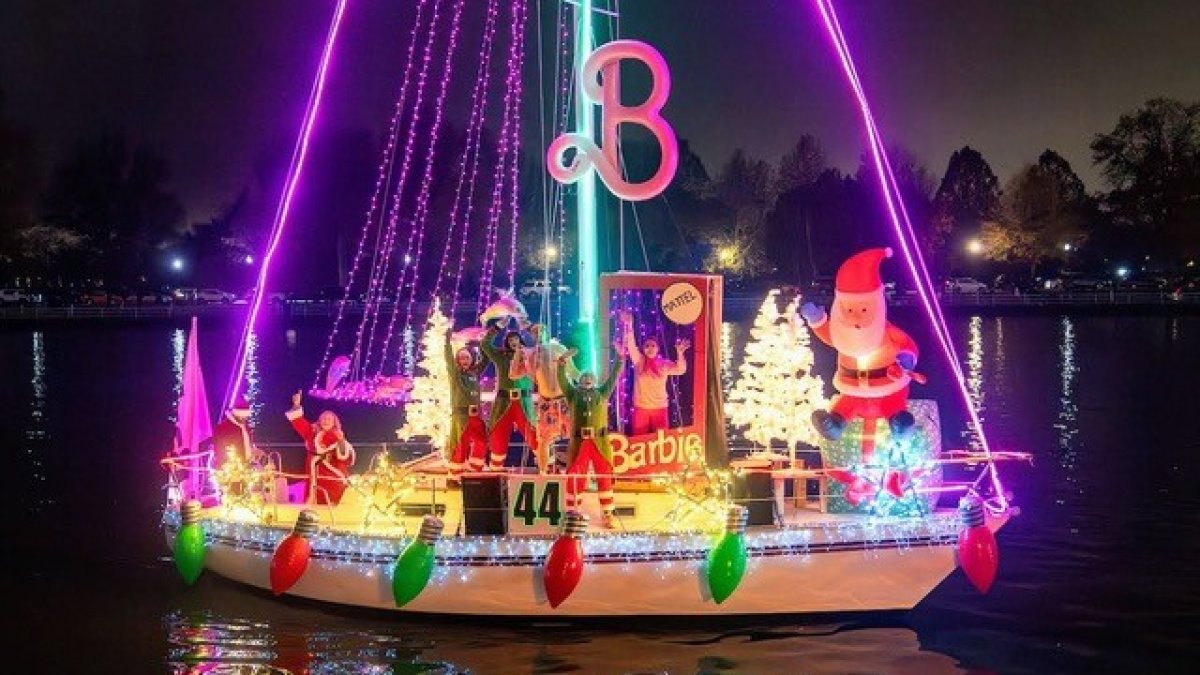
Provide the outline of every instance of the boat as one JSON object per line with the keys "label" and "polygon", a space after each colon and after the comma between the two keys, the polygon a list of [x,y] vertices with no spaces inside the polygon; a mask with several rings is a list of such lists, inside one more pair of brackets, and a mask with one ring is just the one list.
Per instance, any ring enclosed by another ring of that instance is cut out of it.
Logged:
{"label": "boat", "polygon": [[[512,3],[508,70],[503,129],[513,140],[495,160],[492,210],[478,225],[452,210],[420,349],[428,380],[405,369],[402,340],[416,345],[413,311],[427,208],[423,189],[414,202],[408,251],[398,248],[396,226],[374,199],[352,269],[371,268],[365,296],[347,288],[311,392],[333,400],[402,407],[407,415],[421,406],[428,429],[400,429],[435,449],[415,458],[397,457],[382,446],[334,499],[307,476],[285,474],[279,453],[264,444],[249,462],[231,454],[214,470],[215,448],[203,446],[208,414],[192,326],[175,449],[162,461],[169,474],[162,528],[181,574],[190,585],[206,570],[244,585],[325,603],[416,614],[529,617],[596,617],[778,615],[911,609],[960,566],[978,590],[988,592],[998,569],[996,534],[1018,511],[1000,479],[1000,463],[1029,460],[1024,453],[992,451],[974,409],[911,228],[892,206],[897,200],[871,116],[856,85],[877,169],[904,257],[968,412],[978,441],[966,450],[944,450],[937,402],[906,399],[918,350],[881,342],[908,337],[889,323],[876,351],[848,356],[828,333],[828,319],[814,307],[797,311],[798,297],[781,311],[774,291],[763,304],[764,328],[783,344],[775,388],[726,410],[720,378],[723,279],[720,275],[616,272],[600,276],[580,245],[579,312],[585,369],[610,362],[610,338],[634,341],[631,316],[660,345],[677,347],[671,402],[655,432],[634,433],[629,414],[634,387],[627,373],[614,380],[609,427],[576,429],[583,440],[605,434],[611,451],[612,504],[601,505],[597,491],[584,489],[579,504],[567,491],[611,474],[539,472],[516,462],[485,472],[454,473],[435,440],[445,435],[450,404],[427,389],[442,356],[458,305],[465,250],[453,255],[457,227],[466,243],[473,225],[492,238],[480,262],[479,325],[468,328],[477,339],[492,340],[494,322],[524,325],[526,310],[504,296],[487,310],[492,288],[514,287],[515,250],[507,277],[494,265],[497,235],[510,188],[516,204],[515,106],[508,105],[519,80],[524,3]],[[661,54],[643,42],[616,40],[575,56],[581,110],[617,105],[619,122],[602,125],[602,149],[588,133],[562,133],[547,149],[547,172],[562,184],[598,180],[621,200],[653,199],[669,183],[679,159],[674,133],[659,113],[669,93],[669,74]],[[613,163],[616,126],[631,123],[646,127],[662,148],[659,170],[646,183],[630,184]],[[282,233],[346,0],[339,1],[272,236],[272,250]],[[893,255],[889,247],[859,253],[844,288],[840,270],[834,306],[878,293],[877,320],[885,321],[879,262]],[[838,378],[850,378],[830,408],[807,347],[809,330],[839,351]],[[651,70],[651,97],[638,107],[620,106],[618,63],[637,59]],[[243,393],[246,351],[261,302],[252,302],[226,402]],[[735,426],[764,433],[756,452],[731,453],[726,431]],[[390,181],[403,109],[398,106],[379,180]],[[839,414],[848,399],[898,402],[893,410]],[[840,53],[844,48],[828,0],[816,0]],[[405,157],[422,141],[433,154],[436,132],[404,137]],[[344,307],[362,296],[358,328],[343,325]],[[462,158],[459,179],[478,172],[478,150]],[[550,272],[554,239],[545,240],[544,282],[558,288]],[[255,298],[266,294],[271,255],[265,255]],[[439,308],[447,293],[441,283],[455,274],[447,317]],[[367,383],[393,382],[401,383],[381,398]],[[356,336],[352,353],[332,357],[347,335]],[[518,241],[515,212],[501,240]],[[392,287],[409,292],[404,301],[381,290]],[[592,5],[585,0],[574,11],[586,18]],[[480,405],[496,404],[495,393],[483,396]],[[800,377],[815,389],[790,387]],[[873,278],[869,294],[856,285]],[[541,315],[554,314],[545,296]]]}

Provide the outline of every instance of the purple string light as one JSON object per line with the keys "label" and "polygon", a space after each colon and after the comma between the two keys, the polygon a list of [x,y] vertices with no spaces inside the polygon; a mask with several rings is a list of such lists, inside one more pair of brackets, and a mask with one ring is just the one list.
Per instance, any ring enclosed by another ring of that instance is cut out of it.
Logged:
{"label": "purple string light", "polygon": [[484,310],[491,297],[499,224],[504,205],[505,167],[511,151],[512,128],[516,122],[512,104],[520,78],[520,49],[523,23],[520,19],[522,13],[519,0],[511,5],[513,19],[510,23],[510,37],[507,67],[506,88],[502,105],[503,110],[498,159],[493,174],[493,188],[488,213],[487,238],[479,288],[478,309],[480,313]]}
{"label": "purple string light", "polygon": [[517,56],[515,72],[509,74],[515,91],[512,104],[512,114],[514,121],[511,130],[510,148],[511,148],[509,188],[510,192],[511,229],[510,244],[510,256],[508,272],[508,287],[515,288],[520,209],[519,198],[519,142],[520,130],[519,115],[523,92],[520,64],[524,61],[525,33],[524,29],[528,15],[528,7],[520,0],[514,4],[514,11],[520,13],[517,22]]}
{"label": "purple string light", "polygon": [[[397,180],[389,212],[387,232],[384,238],[379,273],[372,276],[372,282],[368,292],[368,305],[373,306],[378,303],[386,284],[387,275],[390,268],[399,216],[412,164],[414,149],[419,133],[419,126],[433,48],[441,17],[441,0],[435,0],[430,30],[424,47],[415,98],[406,139],[400,175]],[[370,365],[378,322],[378,311],[369,314],[365,313],[356,338],[356,352],[364,355],[362,373],[370,372]],[[364,334],[366,338],[365,352],[361,347]],[[397,311],[393,301],[392,312]]]}
{"label": "purple string light", "polygon": [[452,298],[447,307],[452,320],[458,300],[458,291],[469,241],[470,223],[478,171],[483,115],[490,83],[492,59],[497,20],[499,0],[489,0],[483,38],[478,58],[479,62],[471,99],[471,108],[464,151],[460,163],[449,219],[450,223],[438,270],[433,293],[434,299],[439,296],[446,273],[450,254],[456,240],[456,233],[461,219],[463,235],[459,253]]}
{"label": "purple string light", "polygon": [[[414,250],[410,234],[409,249],[406,253],[396,289],[396,298],[398,303],[407,283],[408,289],[403,330],[407,332],[411,327],[412,309],[420,278],[419,274],[428,219],[428,208],[433,170],[449,84],[453,75],[454,58],[460,33],[461,18],[465,0],[456,0],[441,77],[441,85],[435,101],[434,117],[429,134],[430,141],[426,149],[425,162],[414,216],[413,231],[417,236]],[[386,366],[386,355],[395,332],[398,306],[393,312],[385,333],[383,345],[380,351],[380,370]],[[399,371],[403,351],[398,347],[396,354],[396,364]],[[405,275],[411,269],[411,275]]]}
{"label": "purple string light", "polygon": [[417,44],[428,0],[419,0],[410,36],[400,89],[389,125],[385,144],[377,172],[377,179],[360,234],[358,245],[342,297],[338,304],[335,319],[319,367],[314,375],[313,390],[319,389],[322,374],[326,372],[332,356],[353,288],[366,252],[366,245],[377,215],[379,219],[377,238],[382,234],[384,223],[381,205],[386,201],[386,195],[396,158],[395,149],[411,81]]}
{"label": "purple string light", "polygon": [[[984,454],[990,457],[991,452],[978,412],[972,402],[968,388],[943,316],[932,293],[930,278],[919,251],[914,255],[910,249],[920,249],[906,212],[902,221],[894,202],[898,202],[903,212],[903,201],[899,193],[865,93],[862,88],[855,66],[831,0],[815,0],[829,36],[833,42],[848,82],[857,99],[869,140],[871,152],[889,215],[896,232],[923,306],[934,327],[945,358],[949,363],[965,406],[978,434]],[[1001,510],[1008,509],[1008,501],[994,464],[989,461],[989,469],[992,485]]]}
{"label": "purple string light", "polygon": [[338,0],[320,59],[314,83],[308,100],[300,134],[293,154],[283,195],[277,207],[271,236],[260,268],[255,292],[250,305],[248,317],[237,349],[234,369],[227,388],[225,403],[227,408],[233,405],[243,380],[247,364],[249,342],[259,315],[272,261],[286,226],[291,206],[303,169],[308,150],[309,141],[317,120],[327,75],[348,0]]}

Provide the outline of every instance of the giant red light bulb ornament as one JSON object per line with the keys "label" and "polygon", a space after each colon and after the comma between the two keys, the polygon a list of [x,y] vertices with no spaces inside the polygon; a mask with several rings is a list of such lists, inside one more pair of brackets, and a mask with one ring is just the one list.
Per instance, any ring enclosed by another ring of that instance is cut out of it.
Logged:
{"label": "giant red light bulb ornament", "polygon": [[308,540],[318,530],[319,518],[315,511],[305,509],[299,513],[293,531],[278,544],[273,554],[270,566],[270,580],[273,593],[278,596],[290,589],[301,577],[307,568],[311,554],[311,545]]}
{"label": "giant red light bulb ornament", "polygon": [[543,574],[544,589],[551,607],[556,608],[570,596],[581,580],[584,567],[583,553],[581,539],[587,528],[588,517],[576,511],[569,511],[566,515],[561,535],[553,544],[545,559]]}
{"label": "giant red light bulb ornament", "polygon": [[960,532],[957,549],[957,555],[959,564],[970,581],[981,593],[986,594],[994,581],[997,573],[999,556],[998,547],[994,534],[986,525],[983,504],[978,496],[971,494],[962,498],[959,503],[959,515],[963,528]]}

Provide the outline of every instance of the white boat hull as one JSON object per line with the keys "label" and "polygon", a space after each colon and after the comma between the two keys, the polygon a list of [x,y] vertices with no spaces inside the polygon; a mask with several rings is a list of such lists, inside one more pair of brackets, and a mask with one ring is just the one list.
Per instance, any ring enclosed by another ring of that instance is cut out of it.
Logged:
{"label": "white boat hull", "polygon": [[[418,597],[403,608],[396,608],[391,596],[391,562],[405,542],[401,540],[366,540],[347,535],[326,535],[313,541],[314,553],[305,574],[287,594],[335,604],[418,613],[487,616],[574,617],[791,614],[911,609],[955,569],[953,519],[930,518],[925,529],[906,524],[904,537],[873,525],[873,537],[845,538],[841,528],[806,533],[802,546],[792,541],[777,547],[779,533],[747,534],[750,558],[745,576],[735,593],[719,606],[709,597],[703,570],[704,549],[678,550],[679,539],[662,538],[657,559],[637,560],[635,555],[592,554],[585,539],[586,565],[581,583],[559,608],[551,608],[542,591],[541,561],[550,541],[490,540],[493,546],[502,541],[503,551],[494,557],[439,555],[435,577]],[[285,536],[286,529],[256,528],[257,540],[210,536],[205,566],[213,572],[241,583],[269,590],[270,542]],[[166,525],[168,541],[174,536],[174,527]],[[988,523],[998,530],[1003,518]],[[593,540],[594,548],[613,549]]]}

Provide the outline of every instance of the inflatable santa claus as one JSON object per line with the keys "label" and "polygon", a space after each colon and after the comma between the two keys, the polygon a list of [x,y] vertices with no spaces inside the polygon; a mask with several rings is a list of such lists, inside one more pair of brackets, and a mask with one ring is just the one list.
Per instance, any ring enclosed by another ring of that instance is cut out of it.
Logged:
{"label": "inflatable santa claus", "polygon": [[875,248],[860,252],[846,260],[837,272],[831,317],[820,307],[808,302],[801,308],[801,314],[816,337],[838,351],[838,367],[833,383],[840,395],[836,397],[829,411],[819,410],[813,413],[813,422],[819,432],[828,440],[838,440],[849,420],[857,416],[866,420],[887,419],[893,436],[904,436],[910,432],[916,420],[906,408],[910,383],[917,376],[912,372],[917,362],[918,348],[911,336],[887,321],[885,295],[879,272],[881,262],[892,255],[891,248]]}

